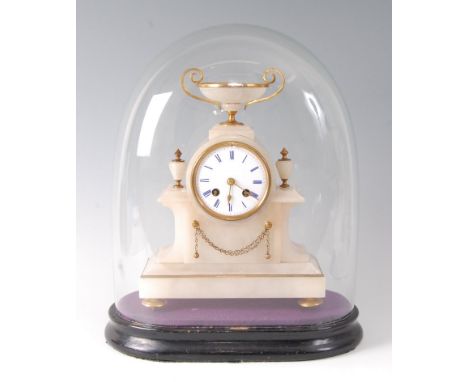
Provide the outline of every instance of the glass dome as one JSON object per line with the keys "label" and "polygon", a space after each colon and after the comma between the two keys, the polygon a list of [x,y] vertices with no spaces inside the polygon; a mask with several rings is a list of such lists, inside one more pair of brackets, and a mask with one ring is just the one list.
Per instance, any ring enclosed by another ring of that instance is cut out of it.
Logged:
{"label": "glass dome", "polygon": [[[156,58],[135,92],[123,124],[122,135],[118,149],[115,194],[115,306],[121,315],[133,321],[149,325],[188,326],[310,325],[333,321],[350,314],[354,306],[357,218],[356,164],[351,124],[343,101],[333,81],[323,67],[307,50],[283,35],[260,27],[234,25],[210,28],[193,34],[177,43]],[[231,167],[221,169],[216,177],[226,177],[227,181],[205,187],[202,167],[211,168],[208,156],[225,155],[224,164],[234,157],[221,142],[234,142],[236,135],[242,136],[241,142],[253,141],[251,145],[235,147],[236,158],[240,165],[240,155],[251,155],[252,161],[245,179],[259,188],[266,201],[252,198],[254,192],[232,178]],[[251,212],[248,216],[231,211],[230,199],[241,204]],[[216,215],[216,194],[227,210]],[[260,166],[259,179],[247,178],[253,168]],[[242,248],[256,242],[258,255]],[[276,93],[280,93],[264,102],[247,102]],[[311,266],[318,270],[315,279],[307,278]],[[204,205],[204,186],[212,201]]]}

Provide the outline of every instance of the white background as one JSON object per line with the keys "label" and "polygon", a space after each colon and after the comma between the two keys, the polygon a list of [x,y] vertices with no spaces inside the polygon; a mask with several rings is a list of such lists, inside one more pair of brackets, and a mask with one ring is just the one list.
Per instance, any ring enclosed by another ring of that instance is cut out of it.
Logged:
{"label": "white background", "polygon": [[[75,275],[74,146],[75,95],[74,4],[61,1],[1,3],[0,10],[0,43],[2,47],[2,64],[0,72],[0,172],[2,176],[0,211],[2,265],[0,269],[1,326],[2,334],[0,379],[9,381],[43,380],[52,381],[73,380],[213,380],[238,381],[244,379],[280,381],[294,377],[298,379],[372,381],[390,380],[388,346],[362,346],[351,354],[316,362],[280,364],[179,364],[151,363],[123,356],[104,345],[101,337],[93,335],[93,328],[74,321],[75,280],[84,281]],[[397,1],[394,12],[394,154],[393,166],[394,234],[394,372],[396,380],[466,380],[465,358],[467,337],[464,329],[467,310],[464,298],[468,248],[466,237],[466,227],[468,184],[466,175],[468,159],[467,143],[466,90],[468,84],[466,44],[466,4],[461,1]],[[95,284],[107,289],[105,274]],[[358,286],[358,303],[363,294],[362,286]],[[284,17],[296,17],[289,11]]]}

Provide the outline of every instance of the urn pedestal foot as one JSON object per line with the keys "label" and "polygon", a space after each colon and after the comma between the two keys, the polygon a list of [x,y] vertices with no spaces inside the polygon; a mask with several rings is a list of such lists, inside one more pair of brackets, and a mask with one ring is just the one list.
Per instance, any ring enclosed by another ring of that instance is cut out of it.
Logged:
{"label": "urn pedestal foot", "polygon": [[166,305],[166,304],[165,300],[161,299],[147,298],[143,299],[141,299],[141,304],[146,307],[151,308],[160,308]]}
{"label": "urn pedestal foot", "polygon": [[308,308],[312,308],[321,305],[323,302],[323,298],[304,298],[299,300],[298,299],[298,303],[301,307]]}

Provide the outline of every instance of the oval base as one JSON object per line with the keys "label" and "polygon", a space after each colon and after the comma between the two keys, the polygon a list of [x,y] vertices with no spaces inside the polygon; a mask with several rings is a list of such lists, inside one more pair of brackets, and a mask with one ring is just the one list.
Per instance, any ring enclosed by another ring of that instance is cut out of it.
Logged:
{"label": "oval base", "polygon": [[291,361],[310,360],[330,357],[352,351],[360,342],[363,336],[361,325],[357,322],[358,312],[356,305],[350,313],[338,320],[312,325],[211,327],[207,326],[167,326],[147,325],[124,318],[113,303],[109,310],[110,321],[106,327],[105,334],[107,343],[117,350],[128,355],[149,360],[166,361],[225,362],[266,361]]}

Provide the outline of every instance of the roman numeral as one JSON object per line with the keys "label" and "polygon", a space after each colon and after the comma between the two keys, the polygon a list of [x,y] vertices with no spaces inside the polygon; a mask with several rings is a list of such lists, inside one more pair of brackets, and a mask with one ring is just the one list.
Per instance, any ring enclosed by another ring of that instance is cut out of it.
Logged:
{"label": "roman numeral", "polygon": [[219,204],[220,204],[220,200],[218,199],[217,199],[214,204],[214,207],[217,208],[218,208]]}
{"label": "roman numeral", "polygon": [[211,190],[208,190],[204,192],[203,195],[205,198],[209,196],[211,194]]}
{"label": "roman numeral", "polygon": [[203,179],[198,180],[201,182],[209,182],[209,178],[205,178]]}
{"label": "roman numeral", "polygon": [[230,150],[230,159],[233,160],[234,160],[234,151],[232,150]]}
{"label": "roman numeral", "polygon": [[232,205],[233,204],[229,203],[229,212],[232,212]]}
{"label": "roman numeral", "polygon": [[259,168],[258,166],[255,167],[250,170],[252,172],[253,172]]}
{"label": "roman numeral", "polygon": [[221,158],[220,158],[219,154],[216,154],[215,157],[218,161],[218,162],[222,162]]}
{"label": "roman numeral", "polygon": [[250,195],[256,199],[257,199],[259,195],[252,191],[250,191]]}
{"label": "roman numeral", "polygon": [[262,184],[262,180],[253,180],[253,184]]}

